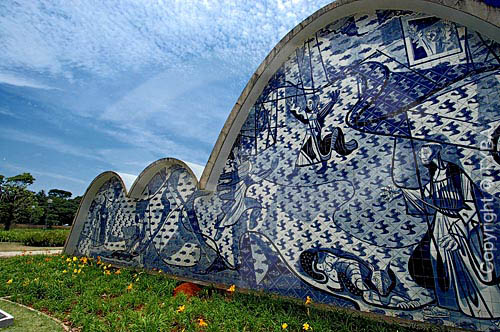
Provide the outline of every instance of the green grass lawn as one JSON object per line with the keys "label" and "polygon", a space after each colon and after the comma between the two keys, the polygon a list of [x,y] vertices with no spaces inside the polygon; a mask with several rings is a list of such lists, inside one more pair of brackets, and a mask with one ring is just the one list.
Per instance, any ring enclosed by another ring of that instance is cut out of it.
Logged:
{"label": "green grass lawn", "polygon": [[[286,331],[302,331],[304,322],[310,325],[309,331],[400,331],[425,331],[412,327],[404,327],[373,320],[340,310],[326,310],[309,306],[289,300],[264,295],[260,296],[236,292],[232,294],[212,288],[204,288],[199,296],[188,299],[183,295],[173,297],[172,292],[178,282],[161,274],[149,274],[123,268],[118,270],[90,260],[86,263],[80,260],[75,261],[65,256],[23,256],[0,260],[0,297],[11,296],[10,300],[28,305],[48,313],[74,327],[87,331],[262,331],[283,331],[282,324],[287,323]],[[200,326],[198,319],[202,319],[208,325]],[[184,310],[179,310],[179,306],[184,306]]]}
{"label": "green grass lawn", "polygon": [[0,328],[0,332],[26,332],[30,331],[45,332],[61,332],[65,330],[57,323],[51,319],[39,313],[30,310],[21,306],[0,300],[0,308],[14,317],[14,324],[8,327]]}

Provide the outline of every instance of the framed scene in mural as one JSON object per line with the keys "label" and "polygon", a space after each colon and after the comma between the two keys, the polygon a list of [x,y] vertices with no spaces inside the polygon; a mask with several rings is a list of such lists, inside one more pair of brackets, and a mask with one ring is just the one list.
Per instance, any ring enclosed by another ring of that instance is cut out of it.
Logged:
{"label": "framed scene in mural", "polygon": [[456,25],[452,22],[440,19],[436,17],[420,15],[416,17],[406,17],[401,19],[404,35],[405,46],[408,56],[409,65],[411,66],[420,64],[451,55],[457,54],[463,51],[459,38],[459,34]]}

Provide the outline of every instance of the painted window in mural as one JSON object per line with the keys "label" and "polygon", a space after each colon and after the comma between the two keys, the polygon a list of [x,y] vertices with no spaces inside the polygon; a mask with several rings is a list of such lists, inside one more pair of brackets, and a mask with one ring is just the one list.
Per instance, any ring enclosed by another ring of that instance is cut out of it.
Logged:
{"label": "painted window in mural", "polygon": [[405,34],[405,45],[410,65],[414,65],[461,52],[461,46],[459,41],[457,29],[455,24],[433,17],[428,17],[407,18],[402,20],[403,30]]}
{"label": "painted window in mural", "polygon": [[191,174],[180,165],[166,167],[153,177],[140,199],[127,199],[119,181],[114,178],[101,187],[91,206],[77,246],[78,254],[103,257],[116,263],[158,268],[172,274],[303,298],[310,296],[319,302],[412,319],[484,330],[497,328],[500,320],[500,257],[493,252],[500,244],[497,216],[500,212],[500,45],[460,25],[433,17],[402,11],[378,11],[341,19],[316,32],[295,51],[273,76],[252,108],[225,164],[216,192],[199,191]]}

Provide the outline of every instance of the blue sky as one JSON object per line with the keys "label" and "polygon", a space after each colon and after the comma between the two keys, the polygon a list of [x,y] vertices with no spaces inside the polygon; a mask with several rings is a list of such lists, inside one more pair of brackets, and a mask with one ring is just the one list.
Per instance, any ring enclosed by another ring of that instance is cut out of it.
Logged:
{"label": "blue sky", "polygon": [[37,179],[31,190],[58,188],[71,191],[75,195],[81,195],[96,175],[107,170],[119,171],[127,179],[139,174],[149,163],[164,157],[175,157],[189,163],[200,175],[224,122],[251,75],[268,53],[287,32],[313,12],[330,2],[326,0],[308,1],[303,0],[258,2],[254,1],[151,1],[103,1],[18,1],[2,0],[0,4],[0,136],[0,174],[9,176],[30,171]]}

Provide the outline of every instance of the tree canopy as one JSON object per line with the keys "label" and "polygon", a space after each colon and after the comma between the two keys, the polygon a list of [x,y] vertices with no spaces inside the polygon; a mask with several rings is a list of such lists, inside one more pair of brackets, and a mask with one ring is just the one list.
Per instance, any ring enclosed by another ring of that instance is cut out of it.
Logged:
{"label": "tree canopy", "polygon": [[71,197],[72,195],[72,193],[68,191],[57,189],[51,189],[50,191],[49,189],[48,196],[51,197],[56,197],[66,199]]}
{"label": "tree canopy", "polygon": [[28,190],[28,187],[35,182],[35,178],[29,173],[24,173],[9,177],[0,174],[0,221],[8,231],[13,224],[35,224],[44,225],[48,227],[55,225],[71,225],[81,200],[81,196],[73,197],[71,192],[59,189],[50,189],[47,195],[43,189],[37,193]]}

